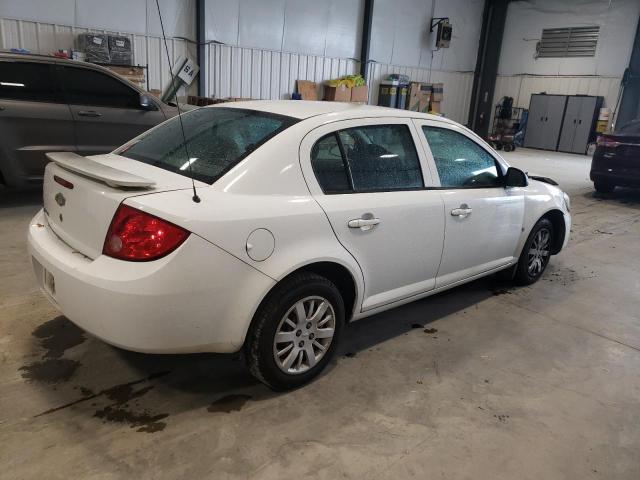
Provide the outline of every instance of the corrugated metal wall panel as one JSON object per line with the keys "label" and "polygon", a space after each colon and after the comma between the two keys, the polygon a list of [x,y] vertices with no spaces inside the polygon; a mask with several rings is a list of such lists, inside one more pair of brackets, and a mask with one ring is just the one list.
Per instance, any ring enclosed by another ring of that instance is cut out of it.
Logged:
{"label": "corrugated metal wall panel", "polygon": [[[137,65],[148,65],[149,89],[162,89],[165,83],[169,81],[170,73],[162,39],[158,37],[118,32],[52,24],[30,21],[0,18],[0,50],[8,50],[12,48],[24,48],[33,53],[49,54],[58,49],[69,49],[75,47],[78,33],[97,32],[111,34],[126,35],[131,39],[133,47],[133,63]],[[180,39],[168,39],[169,53],[173,62],[182,54],[188,53],[192,58],[196,58],[196,48],[193,43]],[[195,82],[188,91],[195,93],[196,87]]]}
{"label": "corrugated metal wall panel", "polygon": [[273,51],[254,48],[245,48],[219,44],[207,44],[208,73],[207,95],[217,98],[237,97],[259,99],[288,99],[295,88],[295,80],[309,80],[318,83],[318,94],[322,94],[321,84],[326,80],[359,72],[359,62],[352,59],[343,59]]}
{"label": "corrugated metal wall panel", "polygon": [[442,111],[449,118],[463,124],[467,123],[473,83],[473,72],[449,72],[425,69],[414,67],[406,67],[372,62],[369,66],[369,103],[376,104],[378,97],[378,87],[381,80],[390,73],[396,73],[406,75],[413,81],[437,83],[444,83],[444,94],[442,104]]}

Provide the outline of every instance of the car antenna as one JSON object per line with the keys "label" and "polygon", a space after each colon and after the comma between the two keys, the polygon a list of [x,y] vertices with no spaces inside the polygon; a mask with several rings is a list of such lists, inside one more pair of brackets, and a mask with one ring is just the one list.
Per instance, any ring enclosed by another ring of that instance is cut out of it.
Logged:
{"label": "car antenna", "polygon": [[172,89],[176,92],[176,104],[184,145],[186,156],[186,162],[188,166],[192,182],[193,195],[192,200],[196,203],[200,203],[201,199],[197,194],[192,167],[192,163],[188,148],[182,117],[182,112],[177,97],[177,91],[173,69],[173,65],[170,58],[162,17],[159,4],[159,0],[156,0],[156,3],[159,16],[162,35],[169,67],[172,85]]}

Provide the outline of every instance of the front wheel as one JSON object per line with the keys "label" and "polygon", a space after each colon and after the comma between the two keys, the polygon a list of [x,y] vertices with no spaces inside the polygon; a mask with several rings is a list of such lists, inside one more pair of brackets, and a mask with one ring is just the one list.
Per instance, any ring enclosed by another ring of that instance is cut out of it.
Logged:
{"label": "front wheel", "polygon": [[310,381],[322,371],[330,360],[336,348],[344,322],[344,304],[340,293],[334,284],[325,278],[312,273],[300,273],[286,279],[271,292],[256,314],[245,343],[245,355],[251,374],[274,390],[285,390],[298,387]]}
{"label": "front wheel", "polygon": [[596,180],[595,182],[594,180],[594,187],[597,192],[602,193],[612,193],[616,186],[608,182],[600,180]]}
{"label": "front wheel", "polygon": [[534,283],[541,277],[549,262],[554,235],[553,224],[546,218],[542,218],[536,223],[528,237],[519,259],[514,277],[514,281],[520,285],[529,285]]}

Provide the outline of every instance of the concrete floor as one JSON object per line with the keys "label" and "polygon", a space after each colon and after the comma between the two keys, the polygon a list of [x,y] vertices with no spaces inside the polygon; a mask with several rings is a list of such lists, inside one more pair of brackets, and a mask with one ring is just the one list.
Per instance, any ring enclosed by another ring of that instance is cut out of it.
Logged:
{"label": "concrete floor", "polygon": [[640,479],[640,193],[623,189],[609,196],[596,196],[588,180],[588,157],[520,150],[506,156],[513,165],[558,179],[572,196],[574,225],[570,247],[552,261],[542,281],[528,288],[512,288],[491,277],[353,324],[348,328],[339,357],[315,383],[289,394],[274,394],[249,376],[236,355],[149,356],[120,351],[86,335],[57,313],[35,287],[25,248],[25,228],[40,202],[38,194],[0,194],[0,476],[5,479],[126,478],[307,478],[588,479]]}

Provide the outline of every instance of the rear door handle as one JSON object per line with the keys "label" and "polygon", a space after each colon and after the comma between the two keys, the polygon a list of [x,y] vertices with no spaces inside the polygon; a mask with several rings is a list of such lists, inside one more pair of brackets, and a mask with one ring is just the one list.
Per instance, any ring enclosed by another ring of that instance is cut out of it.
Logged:
{"label": "rear door handle", "polygon": [[79,111],[78,114],[79,116],[92,117],[101,117],[102,115],[101,113],[92,110],[86,111],[82,110],[84,111]]}
{"label": "rear door handle", "polygon": [[348,222],[349,228],[359,228],[364,231],[370,230],[380,223],[380,218],[360,218],[358,219],[353,219]]}
{"label": "rear door handle", "polygon": [[472,213],[472,209],[467,206],[469,205],[465,204],[463,204],[458,208],[456,208],[450,211],[452,216],[456,216],[464,218]]}

